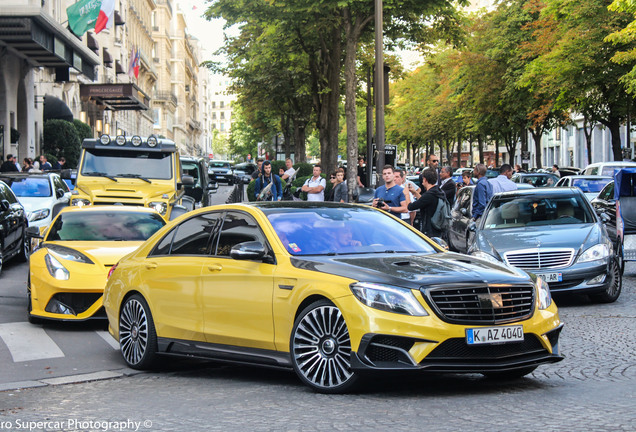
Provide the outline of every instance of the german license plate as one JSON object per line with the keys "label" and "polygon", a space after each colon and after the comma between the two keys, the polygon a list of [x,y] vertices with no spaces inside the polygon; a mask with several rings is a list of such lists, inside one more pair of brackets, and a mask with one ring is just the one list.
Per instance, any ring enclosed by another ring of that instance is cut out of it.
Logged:
{"label": "german license plate", "polygon": [[524,341],[523,326],[517,326],[490,327],[486,328],[474,328],[466,329],[466,339],[468,345],[500,343],[522,341]]}
{"label": "german license plate", "polygon": [[562,273],[548,273],[544,274],[537,274],[537,276],[541,277],[544,281],[549,283],[552,282],[561,282],[562,280]]}

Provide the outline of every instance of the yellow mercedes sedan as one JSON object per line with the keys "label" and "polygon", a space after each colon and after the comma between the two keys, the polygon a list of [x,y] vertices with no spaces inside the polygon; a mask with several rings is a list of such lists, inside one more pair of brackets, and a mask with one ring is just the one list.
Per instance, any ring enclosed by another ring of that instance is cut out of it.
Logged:
{"label": "yellow mercedes sedan", "polygon": [[28,320],[33,323],[41,323],[43,319],[68,321],[73,320],[85,320],[93,318],[105,318],[102,306],[102,296],[108,273],[114,264],[122,257],[132,252],[153,234],[165,225],[164,219],[153,209],[118,206],[96,206],[87,208],[65,207],[52,222],[49,228],[40,236],[37,227],[28,228],[31,237],[43,237],[43,241],[30,257],[29,276],[27,284],[28,307]]}
{"label": "yellow mercedes sedan", "polygon": [[365,206],[328,203],[294,202],[261,202],[207,207],[185,214],[160,230],[133,253],[120,260],[111,273],[104,292],[104,305],[109,323],[109,331],[120,344],[123,359],[131,368],[144,369],[153,365],[160,355],[184,356],[293,369],[304,383],[318,392],[335,393],[350,391],[367,372],[412,371],[479,373],[492,377],[507,378],[525,376],[541,364],[561,361],[558,342],[562,324],[545,281],[523,271],[481,259],[448,252],[416,230],[383,211]]}

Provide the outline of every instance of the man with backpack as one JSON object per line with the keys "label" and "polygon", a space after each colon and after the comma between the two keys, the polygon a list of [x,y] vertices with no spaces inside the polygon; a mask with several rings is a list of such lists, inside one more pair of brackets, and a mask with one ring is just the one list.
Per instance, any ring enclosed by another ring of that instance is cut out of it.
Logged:
{"label": "man with backpack", "polygon": [[450,206],[447,201],[445,195],[437,185],[437,174],[435,170],[430,169],[422,171],[422,189],[426,191],[421,194],[415,190],[411,189],[417,201],[408,204],[408,211],[420,210],[421,230],[426,235],[430,237],[446,237],[449,225]]}
{"label": "man with backpack", "polygon": [[272,167],[271,162],[268,160],[263,162],[262,167],[262,174],[257,177],[255,185],[255,194],[258,201],[281,201],[283,193],[281,181],[278,175],[273,174],[271,171]]}

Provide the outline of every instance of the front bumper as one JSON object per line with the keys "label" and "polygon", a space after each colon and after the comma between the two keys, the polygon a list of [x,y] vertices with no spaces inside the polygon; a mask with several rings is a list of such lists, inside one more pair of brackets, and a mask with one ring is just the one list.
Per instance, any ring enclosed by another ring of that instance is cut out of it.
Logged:
{"label": "front bumper", "polygon": [[539,275],[550,273],[562,273],[562,281],[558,282],[548,282],[551,293],[570,292],[574,292],[582,294],[586,294],[605,291],[611,282],[611,278],[608,276],[610,268],[608,263],[602,264],[592,262],[588,263],[576,263],[567,268],[559,269],[530,269],[526,271]]}

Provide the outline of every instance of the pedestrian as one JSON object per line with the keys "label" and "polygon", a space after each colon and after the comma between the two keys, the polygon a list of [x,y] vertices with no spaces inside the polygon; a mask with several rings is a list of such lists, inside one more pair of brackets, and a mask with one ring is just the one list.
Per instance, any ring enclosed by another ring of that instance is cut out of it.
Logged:
{"label": "pedestrian", "polygon": [[359,188],[367,187],[367,181],[366,170],[364,162],[365,162],[363,157],[359,157],[358,159],[357,176],[357,184]]}
{"label": "pedestrian", "polygon": [[48,161],[46,156],[45,155],[41,155],[39,159],[40,159],[40,170],[43,171],[48,171],[52,169],[52,167],[50,163]]}
{"label": "pedestrian", "polygon": [[296,171],[293,167],[293,163],[291,159],[292,158],[286,158],[285,161],[285,169],[281,168],[280,171],[280,178],[286,182],[289,183],[295,178]]}
{"label": "pedestrian", "polygon": [[560,174],[558,165],[554,164],[552,167],[552,174],[553,174],[560,178],[561,176]]}
{"label": "pedestrian", "polygon": [[257,168],[252,174],[252,179],[256,179],[261,175],[262,169],[263,160],[264,159],[261,158],[257,159]]}
{"label": "pedestrian", "polygon": [[21,171],[17,168],[15,161],[15,157],[11,154],[7,154],[7,157],[5,161],[0,166],[0,172],[17,172]]}
{"label": "pedestrian", "polygon": [[407,210],[406,198],[402,187],[396,184],[395,179],[394,167],[387,164],[382,168],[382,177],[385,183],[385,184],[377,188],[374,195],[373,206],[389,212],[397,218],[401,218],[401,213],[406,212]]}
{"label": "pedestrian", "polygon": [[327,194],[324,200],[330,202],[334,201],[334,196],[336,183],[336,179],[337,171],[333,171],[330,175],[329,177],[329,181],[331,185],[331,189]]}
{"label": "pedestrian", "polygon": [[52,167],[53,170],[62,170],[64,167],[66,161],[64,157],[60,157],[58,160]]}
{"label": "pedestrian", "polygon": [[313,173],[312,177],[306,180],[301,189],[302,191],[307,193],[307,201],[324,201],[325,199],[324,191],[326,187],[326,183],[325,179],[321,177],[322,168],[320,164],[316,164],[313,168]]}
{"label": "pedestrian", "polygon": [[[429,169],[433,170],[436,174],[437,180],[439,185],[440,178],[439,180],[439,175],[440,173],[438,168],[439,166],[439,158],[434,154],[429,154],[427,160],[427,165],[423,170],[422,172]],[[420,174],[420,184],[422,184],[422,174]]]}
{"label": "pedestrian", "polygon": [[440,171],[440,188],[445,195],[447,200],[452,207],[454,205],[456,194],[456,184],[452,177],[452,168],[449,166],[443,166]]}
{"label": "pedestrian", "polygon": [[462,181],[458,183],[457,182],[457,187],[458,191],[462,188],[466,186],[474,185],[474,182],[472,178],[472,174],[470,170],[466,170],[462,172]]}
{"label": "pedestrian", "polygon": [[433,227],[431,220],[437,208],[439,199],[445,199],[445,195],[437,184],[438,179],[434,170],[428,169],[423,171],[421,176],[422,180],[422,190],[425,192],[421,194],[416,191],[412,192],[417,200],[408,206],[408,211],[420,211],[420,222],[421,226],[419,228],[424,234],[430,237],[442,237],[446,234]]}
{"label": "pedestrian", "polygon": [[492,187],[492,191],[493,195],[496,193],[517,190],[517,184],[510,180],[512,176],[513,172],[512,167],[508,164],[503,164],[500,169],[499,174],[496,178],[490,179],[488,180]]}
{"label": "pedestrian", "polygon": [[343,168],[339,168],[336,173],[336,177],[335,182],[333,200],[335,202],[344,203],[348,203],[348,193],[347,186],[346,182],[344,178],[345,172]]}
{"label": "pedestrian", "polygon": [[516,164],[515,167],[515,172],[517,173],[521,173],[525,172],[525,169],[524,171],[520,164]]}
{"label": "pedestrian", "polygon": [[403,212],[400,216],[403,221],[407,223],[412,225],[413,221],[415,217],[415,212],[408,212],[408,205],[416,200],[413,194],[410,190],[410,185],[417,187],[413,183],[406,179],[406,175],[404,170],[399,169],[395,169],[395,183],[402,187],[406,199],[407,211]]}
{"label": "pedestrian", "polygon": [[486,177],[487,167],[483,164],[480,163],[475,166],[473,174],[477,181],[473,195],[472,217],[472,221],[478,221],[482,216],[486,206],[492,196],[492,186],[488,181]]}
{"label": "pedestrian", "polygon": [[27,157],[23,159],[23,163],[22,172],[34,172],[33,162],[32,159],[31,159]]}
{"label": "pedestrian", "polygon": [[279,176],[271,172],[272,169],[271,162],[267,160],[262,163],[262,174],[257,177],[255,187],[255,195],[257,196],[257,200],[264,201],[280,201],[282,198],[282,185]]}

